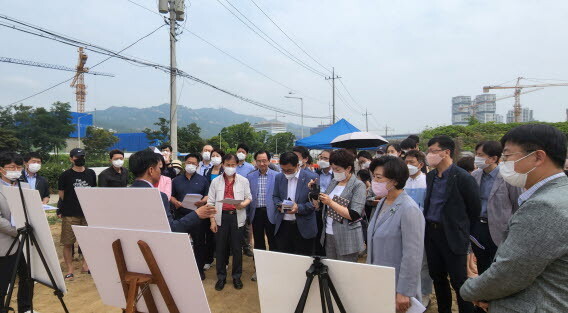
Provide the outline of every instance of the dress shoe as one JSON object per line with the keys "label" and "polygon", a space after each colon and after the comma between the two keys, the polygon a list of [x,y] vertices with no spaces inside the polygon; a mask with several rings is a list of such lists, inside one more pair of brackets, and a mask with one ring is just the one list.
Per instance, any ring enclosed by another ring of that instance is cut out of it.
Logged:
{"label": "dress shoe", "polygon": [[215,288],[218,292],[219,291],[223,290],[226,283],[226,280],[218,280],[215,286]]}
{"label": "dress shoe", "polygon": [[237,278],[233,280],[233,284],[236,290],[237,289],[241,289],[243,288],[243,284],[240,278]]}
{"label": "dress shoe", "polygon": [[251,280],[252,281],[257,281],[257,276],[256,272],[252,275]]}

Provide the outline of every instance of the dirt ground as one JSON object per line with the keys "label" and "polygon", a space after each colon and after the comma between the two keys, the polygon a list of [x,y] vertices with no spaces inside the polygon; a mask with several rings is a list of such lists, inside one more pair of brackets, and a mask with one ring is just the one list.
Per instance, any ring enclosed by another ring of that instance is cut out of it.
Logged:
{"label": "dirt ground", "polygon": [[[243,256],[243,273],[242,280],[245,288],[238,290],[233,288],[231,278],[228,279],[224,290],[219,292],[214,289],[216,278],[214,267],[206,272],[206,279],[203,283],[212,313],[251,313],[260,312],[260,308],[257,284],[250,280],[253,273],[253,258]],[[64,296],[64,300],[70,312],[91,313],[99,313],[103,312],[114,313],[121,313],[121,309],[104,305],[99,296],[93,280],[90,275],[80,273],[80,261],[75,259],[75,280],[67,282],[68,293]],[[34,310],[43,313],[51,313],[64,312],[57,298],[51,290],[41,285],[36,284],[34,299]],[[59,244],[60,230],[60,222],[50,226],[62,269],[63,265],[62,248]],[[438,312],[434,296],[432,296],[432,303],[426,313]],[[456,313],[458,308],[454,305]]]}

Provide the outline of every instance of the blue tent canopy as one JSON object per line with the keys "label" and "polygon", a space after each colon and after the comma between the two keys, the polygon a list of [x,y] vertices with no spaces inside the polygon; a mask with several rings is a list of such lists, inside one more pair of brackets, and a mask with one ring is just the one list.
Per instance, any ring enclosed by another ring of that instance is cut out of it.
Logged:
{"label": "blue tent canopy", "polygon": [[339,120],[339,121],[318,133],[316,134],[296,141],[296,145],[300,146],[304,146],[310,149],[332,149],[331,142],[334,139],[338,136],[349,133],[355,132],[359,132],[360,130],[348,122],[344,119]]}

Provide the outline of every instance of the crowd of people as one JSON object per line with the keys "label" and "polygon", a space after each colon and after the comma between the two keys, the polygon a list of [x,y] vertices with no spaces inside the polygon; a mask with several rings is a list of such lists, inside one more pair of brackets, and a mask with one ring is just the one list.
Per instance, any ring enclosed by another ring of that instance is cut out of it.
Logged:
{"label": "crowd of people", "polygon": [[[159,188],[171,231],[188,233],[191,237],[196,260],[202,280],[206,279],[205,272],[215,264],[218,292],[225,288],[230,257],[232,282],[235,289],[243,289],[242,274],[243,255],[253,257],[252,248],[307,256],[316,255],[349,262],[365,261],[369,264],[394,267],[396,277],[396,312],[407,312],[414,297],[428,307],[433,286],[439,313],[452,312],[452,287],[455,292],[459,312],[487,311],[496,312],[558,312],[568,309],[568,196],[568,179],[564,171],[567,152],[566,135],[548,125],[530,124],[513,128],[499,141],[482,141],[475,148],[471,172],[457,165],[456,143],[448,136],[437,136],[427,142],[427,152],[419,151],[419,137],[411,136],[398,144],[392,144],[371,153],[367,150],[343,149],[318,151],[317,156],[300,145],[280,155],[276,165],[270,152],[262,150],[252,153],[245,143],[239,144],[235,155],[206,144],[200,152],[186,154],[181,161],[173,157],[170,145],[139,151],[130,156],[127,170],[124,166],[124,153],[118,149],[109,152],[110,167],[98,175],[86,166],[86,154],[81,148],[70,151],[71,167],[59,177],[59,214],[62,219],[61,241],[67,270],[66,279],[74,279],[72,260],[75,240],[71,225],[87,225],[74,187],[101,187],[128,187],[130,172],[135,179],[129,188]],[[38,190],[44,204],[50,200],[47,180],[38,174],[42,159],[38,154],[31,153],[23,157],[13,151],[0,154],[1,185],[13,185],[18,178]],[[8,281],[6,268],[13,268],[14,256],[4,256],[16,233],[5,198],[0,194],[0,295],[4,296]],[[20,312],[25,312],[28,288],[20,288],[18,298]],[[199,198],[189,206],[184,200],[187,195]],[[81,271],[89,273],[88,265],[84,261]]]}

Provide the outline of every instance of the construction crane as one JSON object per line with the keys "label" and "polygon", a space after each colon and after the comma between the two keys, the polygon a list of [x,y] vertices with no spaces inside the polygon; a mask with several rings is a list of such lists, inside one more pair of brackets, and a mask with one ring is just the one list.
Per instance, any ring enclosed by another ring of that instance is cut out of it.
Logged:
{"label": "construction crane", "polygon": [[515,101],[514,106],[514,122],[518,123],[522,120],[520,119],[522,111],[520,101],[520,96],[522,93],[522,89],[527,88],[533,88],[563,86],[568,86],[568,83],[555,83],[543,84],[525,85],[521,85],[520,82],[525,77],[517,77],[517,81],[515,86],[483,86],[483,92],[486,93],[490,91],[488,90],[495,89],[515,89],[514,94]]}
{"label": "construction crane", "polygon": [[[36,67],[52,69],[60,70],[65,71],[75,72],[76,70],[75,68],[64,66],[51,64],[32,61],[18,59],[5,57],[0,57],[0,62],[32,66]],[[98,75],[103,76],[114,77],[114,74],[90,71],[85,74]]]}
{"label": "construction crane", "polygon": [[[515,94],[507,96],[497,98],[493,101],[481,101],[468,106],[464,106],[459,109],[462,111],[469,111],[471,116],[475,116],[477,107],[484,104],[492,102],[496,102],[502,100],[510,98],[515,97]],[[532,89],[527,91],[521,92],[521,94],[525,94],[533,92],[540,90],[545,88],[535,88],[537,89]]]}

